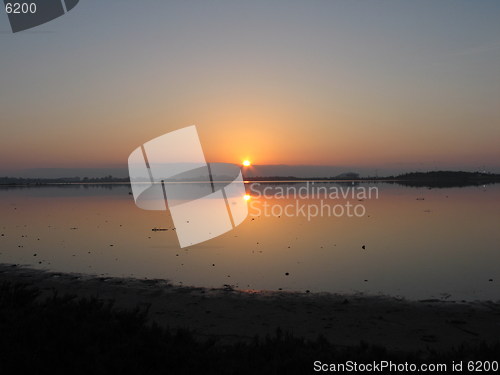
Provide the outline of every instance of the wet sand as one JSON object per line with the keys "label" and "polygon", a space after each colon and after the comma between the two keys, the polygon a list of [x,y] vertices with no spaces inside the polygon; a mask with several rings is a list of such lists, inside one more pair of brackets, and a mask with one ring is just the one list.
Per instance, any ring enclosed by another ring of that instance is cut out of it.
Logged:
{"label": "wet sand", "polygon": [[483,301],[471,302],[431,300],[411,301],[381,296],[350,295],[213,289],[173,286],[166,280],[146,280],[118,278],[103,278],[87,275],[48,272],[0,263],[0,282],[19,282],[32,285],[42,291],[41,299],[56,292],[60,295],[71,294],[80,297],[97,297],[104,300],[114,300],[117,308],[149,307],[149,319],[170,328],[189,328],[200,338],[216,337],[224,343],[251,339],[255,336],[273,335],[278,327],[299,337],[315,339],[321,334],[334,344],[342,346],[358,345],[361,341],[383,346],[390,350],[409,351],[432,349],[446,350],[464,343],[475,345],[481,342],[495,342],[500,336],[500,302]]}

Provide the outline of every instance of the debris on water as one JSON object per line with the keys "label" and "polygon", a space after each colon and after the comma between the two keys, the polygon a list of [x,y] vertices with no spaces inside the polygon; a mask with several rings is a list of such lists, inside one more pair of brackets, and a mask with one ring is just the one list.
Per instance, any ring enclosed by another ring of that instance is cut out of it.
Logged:
{"label": "debris on water", "polygon": [[34,253],[33,256],[36,257],[37,255],[37,253]]}
{"label": "debris on water", "polygon": [[112,247],[115,245],[111,244],[108,246]]}
{"label": "debris on water", "polygon": [[153,233],[154,232],[161,231],[166,231],[169,229],[165,228],[157,228],[156,227],[152,228]]}
{"label": "debris on water", "polygon": [[366,280],[365,278],[364,282],[368,282],[367,278]]}
{"label": "debris on water", "polygon": [[176,254],[176,256],[179,256],[179,254]]}
{"label": "debris on water", "polygon": [[304,292],[309,293],[310,293],[310,290],[307,290]]}
{"label": "debris on water", "polygon": [[366,249],[366,246],[364,245],[362,245],[362,249]]}
{"label": "debris on water", "polygon": [[70,230],[76,230],[79,228],[75,227],[71,227]]}
{"label": "debris on water", "polygon": [[289,272],[286,272],[285,275],[288,276],[289,274]]}
{"label": "debris on water", "polygon": [[216,264],[212,264],[213,268],[215,265]]}
{"label": "debris on water", "polygon": [[421,200],[422,201],[426,199],[422,197],[423,198],[416,198],[416,200]]}
{"label": "debris on water", "polygon": [[493,278],[492,280],[490,277],[489,282],[493,282]]}

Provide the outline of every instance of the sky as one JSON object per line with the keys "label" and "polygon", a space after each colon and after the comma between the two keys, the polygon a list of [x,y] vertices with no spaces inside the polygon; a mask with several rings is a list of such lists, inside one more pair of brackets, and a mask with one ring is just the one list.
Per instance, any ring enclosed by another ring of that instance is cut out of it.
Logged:
{"label": "sky", "polygon": [[41,168],[125,170],[129,154],[142,143],[176,129],[196,124],[207,161],[239,163],[248,158],[253,164],[333,167],[337,171],[360,171],[367,174],[440,169],[500,171],[500,1],[384,1],[254,0],[250,1],[194,0],[165,1],[153,0],[83,0],[68,14],[36,28],[12,34],[6,14],[0,12],[0,175],[12,175]]}

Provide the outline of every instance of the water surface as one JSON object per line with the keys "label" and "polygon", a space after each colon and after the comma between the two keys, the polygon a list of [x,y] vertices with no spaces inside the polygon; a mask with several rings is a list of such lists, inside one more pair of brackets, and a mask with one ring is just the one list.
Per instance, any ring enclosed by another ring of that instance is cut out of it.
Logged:
{"label": "water surface", "polygon": [[[412,188],[391,184],[363,184],[354,186],[377,186],[379,198],[361,199],[350,197],[333,199],[321,196],[283,197],[276,193],[275,186],[304,186],[296,183],[266,184],[246,185],[251,197],[250,216],[234,230],[204,243],[183,249],[179,246],[171,218],[166,211],[146,211],[136,208],[128,185],[73,185],[0,188],[0,262],[20,264],[42,269],[110,276],[168,279],[177,284],[210,287],[233,286],[240,289],[256,289],[346,293],[385,294],[413,299],[436,298],[462,300],[489,299],[498,300],[500,296],[500,185],[440,189]],[[261,209],[265,203],[274,208],[276,214],[290,204],[320,205],[322,200],[331,205],[363,205],[365,212],[361,217],[336,216],[264,215]],[[272,187],[267,197],[257,196],[267,187]],[[316,186],[348,186],[335,184],[316,183]],[[162,227],[167,231],[151,231]]]}

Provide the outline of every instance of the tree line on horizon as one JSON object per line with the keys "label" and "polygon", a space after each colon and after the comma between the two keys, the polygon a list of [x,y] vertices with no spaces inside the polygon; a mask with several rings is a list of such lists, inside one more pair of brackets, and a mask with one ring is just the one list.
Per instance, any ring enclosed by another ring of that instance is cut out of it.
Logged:
{"label": "tree line on horizon", "polygon": [[[400,174],[395,176],[375,177],[360,177],[359,173],[351,172],[343,173],[337,176],[325,177],[315,177],[309,178],[293,176],[264,176],[244,177],[245,181],[305,181],[310,180],[327,181],[331,180],[340,181],[350,181],[354,180],[365,181],[382,181],[396,183],[408,186],[456,186],[479,185],[500,182],[500,174],[485,172],[445,171],[430,171],[426,172],[411,172]],[[61,184],[76,184],[123,183],[130,183],[129,177],[116,177],[110,175],[102,177],[78,177],[44,178],[0,177],[0,185],[34,185]]]}

